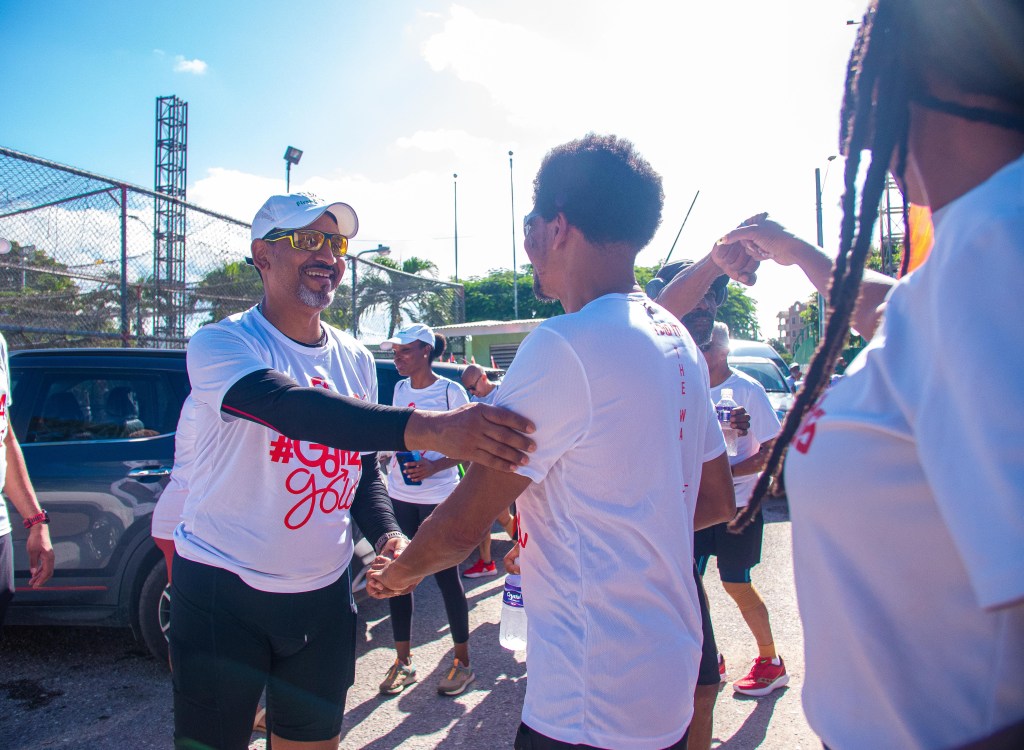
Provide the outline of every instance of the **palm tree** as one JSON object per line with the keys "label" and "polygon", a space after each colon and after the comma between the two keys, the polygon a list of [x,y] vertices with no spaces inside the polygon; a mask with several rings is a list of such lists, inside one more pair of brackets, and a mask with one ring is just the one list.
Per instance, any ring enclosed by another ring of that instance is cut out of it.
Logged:
{"label": "palm tree", "polygon": [[393,336],[395,331],[401,327],[403,317],[409,320],[418,319],[423,312],[431,310],[431,297],[437,294],[426,279],[436,279],[438,270],[436,265],[431,261],[413,256],[400,263],[386,257],[378,257],[375,262],[376,267],[364,263],[360,278],[357,303],[357,313],[360,318],[368,311],[375,309],[384,309],[388,317],[388,337]]}

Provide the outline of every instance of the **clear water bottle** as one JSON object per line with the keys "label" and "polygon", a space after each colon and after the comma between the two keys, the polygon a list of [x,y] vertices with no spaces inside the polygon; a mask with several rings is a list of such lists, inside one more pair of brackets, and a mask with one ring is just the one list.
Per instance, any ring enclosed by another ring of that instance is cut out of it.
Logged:
{"label": "clear water bottle", "polygon": [[730,419],[733,411],[738,405],[733,399],[733,390],[728,388],[724,388],[720,399],[716,405],[716,411],[725,440],[727,450],[727,454],[731,457],[737,455],[737,445],[738,431],[730,426]]}
{"label": "clear water bottle", "polygon": [[527,644],[527,616],[524,607],[520,575],[508,574],[505,578],[499,635],[500,646],[513,651],[525,649]]}

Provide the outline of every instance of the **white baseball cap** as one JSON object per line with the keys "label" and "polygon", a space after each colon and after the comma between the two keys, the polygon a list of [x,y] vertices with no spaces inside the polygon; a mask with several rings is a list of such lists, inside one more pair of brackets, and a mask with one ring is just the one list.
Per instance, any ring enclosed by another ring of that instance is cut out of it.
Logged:
{"label": "white baseball cap", "polygon": [[297,193],[284,195],[275,195],[268,198],[254,218],[251,229],[251,240],[261,239],[274,229],[297,229],[305,227],[314,222],[326,212],[330,212],[337,221],[339,233],[351,239],[358,232],[358,217],[350,205],[340,202],[328,203],[311,193]]}
{"label": "white baseball cap", "polygon": [[380,350],[391,350],[395,344],[404,345],[413,343],[415,341],[421,341],[433,347],[435,344],[435,334],[429,326],[417,323],[409,326],[401,330],[392,337],[380,343]]}

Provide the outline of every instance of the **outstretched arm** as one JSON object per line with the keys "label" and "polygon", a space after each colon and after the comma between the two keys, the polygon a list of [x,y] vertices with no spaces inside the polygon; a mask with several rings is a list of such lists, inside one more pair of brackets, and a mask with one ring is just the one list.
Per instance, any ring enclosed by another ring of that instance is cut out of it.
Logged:
{"label": "outstretched arm", "polygon": [[479,544],[480,539],[502,510],[507,508],[526,488],[531,480],[524,476],[495,471],[474,464],[450,496],[433,511],[420,527],[414,538],[397,559],[385,568],[369,575],[366,590],[375,597],[382,598],[403,593],[420,582],[425,576],[458,564]]}
{"label": "outstretched arm", "polygon": [[[823,250],[792,234],[781,225],[767,218],[745,224],[727,233],[718,243],[725,245],[741,244],[752,258],[761,261],[770,259],[782,265],[797,265],[820,294],[827,296],[831,282],[834,259]],[[850,323],[858,333],[868,339],[872,337],[880,321],[886,296],[897,280],[871,270],[865,269],[857,303]]]}
{"label": "outstretched arm", "polygon": [[373,404],[317,387],[303,387],[281,372],[267,368],[241,377],[225,394],[221,408],[226,413],[267,426],[293,439],[300,439],[349,450],[435,450],[453,458],[477,462],[506,472],[528,462],[526,453],[534,448],[534,442],[523,433],[533,432],[532,423],[507,410],[479,403],[470,404],[448,412],[428,412]]}

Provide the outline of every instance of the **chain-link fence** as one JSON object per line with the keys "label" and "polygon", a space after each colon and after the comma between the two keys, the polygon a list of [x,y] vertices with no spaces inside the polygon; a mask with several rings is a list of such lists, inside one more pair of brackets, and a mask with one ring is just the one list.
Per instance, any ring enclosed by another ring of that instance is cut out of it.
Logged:
{"label": "chain-link fence", "polygon": [[[251,306],[262,297],[262,285],[256,272],[243,261],[249,253],[249,224],[145,189],[0,147],[0,328],[12,349],[70,346],[181,347],[200,326]],[[361,340],[374,344],[411,320],[437,325],[464,322],[463,286],[401,271],[353,257],[332,306],[322,314],[329,323],[357,333]],[[359,314],[353,327],[353,309]]]}

